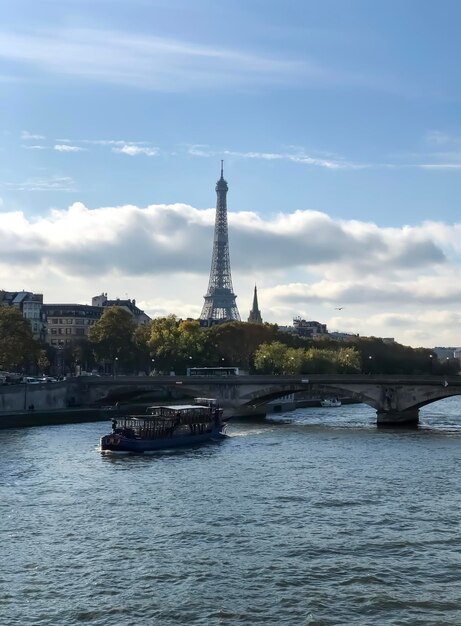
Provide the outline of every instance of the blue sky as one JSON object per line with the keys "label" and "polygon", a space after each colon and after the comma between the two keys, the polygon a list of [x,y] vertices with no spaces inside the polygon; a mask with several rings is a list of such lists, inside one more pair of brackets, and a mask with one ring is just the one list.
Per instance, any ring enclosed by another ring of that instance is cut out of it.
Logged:
{"label": "blue sky", "polygon": [[[86,301],[101,291],[134,297],[153,315],[167,312],[196,315],[200,312],[209,269],[216,182],[221,158],[229,185],[230,237],[234,284],[243,319],[248,315],[254,282],[258,282],[264,319],[286,323],[296,314],[327,322],[331,329],[394,337],[412,345],[458,344],[459,208],[461,193],[460,47],[461,4],[454,1],[291,0],[197,1],[162,0],[19,0],[0,4],[0,204],[4,252],[0,260],[1,287],[42,291],[48,303],[60,299]],[[127,253],[123,232],[129,232],[136,252]],[[99,253],[114,264],[101,263],[92,231],[100,235]],[[143,259],[142,272],[129,263],[136,254]],[[172,261],[172,251],[185,260],[182,268]],[[85,262],[93,256],[95,260],[90,277]],[[345,314],[338,318],[336,309],[339,299]]]}

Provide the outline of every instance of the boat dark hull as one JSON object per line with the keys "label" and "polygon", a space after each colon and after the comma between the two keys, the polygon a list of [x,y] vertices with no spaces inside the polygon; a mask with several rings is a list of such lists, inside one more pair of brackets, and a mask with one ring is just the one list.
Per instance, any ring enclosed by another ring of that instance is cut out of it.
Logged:
{"label": "boat dark hull", "polygon": [[161,450],[195,446],[211,441],[218,441],[226,436],[224,431],[220,428],[216,428],[209,432],[197,434],[173,436],[156,439],[134,439],[125,437],[118,435],[107,435],[101,438],[100,448],[102,452],[124,452],[141,453]]}

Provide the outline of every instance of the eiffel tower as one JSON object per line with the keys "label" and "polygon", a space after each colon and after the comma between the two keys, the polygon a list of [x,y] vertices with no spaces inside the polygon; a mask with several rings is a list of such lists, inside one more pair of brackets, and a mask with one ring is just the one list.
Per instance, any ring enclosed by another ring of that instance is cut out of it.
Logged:
{"label": "eiffel tower", "polygon": [[226,198],[229,186],[223,176],[223,161],[221,161],[221,177],[217,182],[216,186],[217,200],[212,259],[208,288],[200,318],[200,322],[203,327],[226,321],[240,321],[240,317],[236,303],[236,296],[233,292],[230,263],[228,236],[227,207]]}

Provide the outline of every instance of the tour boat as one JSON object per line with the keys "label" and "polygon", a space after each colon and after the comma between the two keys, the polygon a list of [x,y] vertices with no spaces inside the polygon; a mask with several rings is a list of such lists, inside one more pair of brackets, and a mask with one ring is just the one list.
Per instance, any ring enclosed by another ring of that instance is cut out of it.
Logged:
{"label": "tour boat", "polygon": [[320,405],[323,407],[337,407],[341,406],[341,402],[338,398],[334,397],[335,398],[325,398],[320,400]]}
{"label": "tour boat", "polygon": [[225,437],[226,424],[223,420],[223,412],[213,400],[199,398],[195,400],[203,403],[183,405],[155,406],[148,407],[144,415],[133,415],[112,419],[112,433],[102,436],[100,442],[100,451],[105,452],[135,452],[139,453],[195,445]]}

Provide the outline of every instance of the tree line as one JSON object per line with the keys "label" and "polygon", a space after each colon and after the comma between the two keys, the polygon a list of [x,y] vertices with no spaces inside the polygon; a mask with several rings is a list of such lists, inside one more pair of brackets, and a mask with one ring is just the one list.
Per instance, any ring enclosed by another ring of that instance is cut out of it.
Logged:
{"label": "tree line", "polygon": [[440,360],[431,350],[424,348],[413,348],[396,343],[388,343],[378,338],[353,337],[348,342],[337,342],[327,337],[314,340],[282,332],[275,324],[255,324],[243,322],[229,322],[202,329],[195,319],[180,320],[174,315],[153,319],[148,325],[137,326],[130,314],[121,307],[114,306],[105,309],[100,319],[90,328],[88,337],[59,350],[35,340],[29,323],[16,308],[0,307],[0,369],[7,371],[38,372],[47,373],[59,367],[65,374],[94,369],[110,373],[170,373],[184,374],[189,367],[237,366],[250,373],[259,374],[359,373],[370,374],[458,374],[459,362],[455,358]]}

